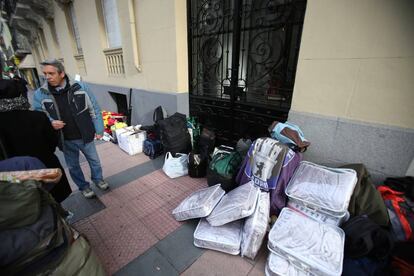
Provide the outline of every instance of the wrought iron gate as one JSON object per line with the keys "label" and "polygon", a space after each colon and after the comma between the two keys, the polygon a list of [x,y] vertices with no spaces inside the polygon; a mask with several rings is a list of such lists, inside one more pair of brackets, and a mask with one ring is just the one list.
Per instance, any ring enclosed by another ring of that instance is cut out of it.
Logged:
{"label": "wrought iron gate", "polygon": [[255,138],[266,134],[268,125],[274,120],[285,121],[290,108],[304,16],[307,0],[187,0],[189,60],[190,115],[198,117],[201,123],[214,129],[219,143],[231,144],[240,137]]}

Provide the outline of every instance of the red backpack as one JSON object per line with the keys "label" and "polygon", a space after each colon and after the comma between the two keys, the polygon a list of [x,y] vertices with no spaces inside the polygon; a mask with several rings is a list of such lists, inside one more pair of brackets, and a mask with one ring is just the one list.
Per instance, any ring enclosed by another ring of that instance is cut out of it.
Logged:
{"label": "red backpack", "polygon": [[414,208],[413,203],[406,199],[403,192],[396,191],[387,186],[383,185],[376,188],[381,194],[389,213],[392,226],[395,236],[398,241],[414,241]]}

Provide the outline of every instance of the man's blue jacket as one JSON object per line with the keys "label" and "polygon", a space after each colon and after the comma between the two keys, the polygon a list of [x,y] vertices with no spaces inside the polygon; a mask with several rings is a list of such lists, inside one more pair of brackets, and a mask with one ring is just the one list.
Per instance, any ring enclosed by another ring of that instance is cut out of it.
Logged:
{"label": "man's blue jacket", "polygon": [[[104,130],[103,121],[100,108],[93,94],[89,92],[87,86],[81,82],[77,82],[79,85],[78,89],[70,89],[67,95],[68,97],[69,107],[74,117],[82,137],[82,140],[86,143],[92,142],[94,140],[95,134],[102,135]],[[49,89],[48,84],[46,81],[40,88],[35,91],[33,102],[33,108],[38,111],[42,111],[46,113],[50,120],[61,120],[60,112],[53,95]],[[61,141],[63,146],[63,132],[60,130]],[[68,78],[65,79],[69,82]]]}

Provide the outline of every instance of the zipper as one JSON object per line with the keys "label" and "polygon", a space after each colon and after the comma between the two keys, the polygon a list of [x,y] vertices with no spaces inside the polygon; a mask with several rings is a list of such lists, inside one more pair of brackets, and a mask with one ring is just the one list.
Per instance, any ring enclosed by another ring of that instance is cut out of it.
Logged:
{"label": "zipper", "polygon": [[[55,107],[58,118],[58,120],[61,120],[61,117],[59,109],[57,103],[53,94],[49,92],[49,93],[51,96],[52,101]],[[62,129],[57,130],[59,131],[59,135],[61,140],[62,146],[62,152],[64,149],[64,137]]]}

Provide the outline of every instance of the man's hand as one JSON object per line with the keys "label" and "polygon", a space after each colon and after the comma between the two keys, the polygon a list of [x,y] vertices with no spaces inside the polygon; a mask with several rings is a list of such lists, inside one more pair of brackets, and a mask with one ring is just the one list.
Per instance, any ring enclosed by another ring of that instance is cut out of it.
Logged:
{"label": "man's hand", "polygon": [[51,123],[53,128],[56,130],[62,129],[65,125],[65,123],[63,121],[59,120],[53,120]]}
{"label": "man's hand", "polygon": [[104,135],[98,134],[96,134],[95,137],[97,140],[101,140],[103,136]]}

